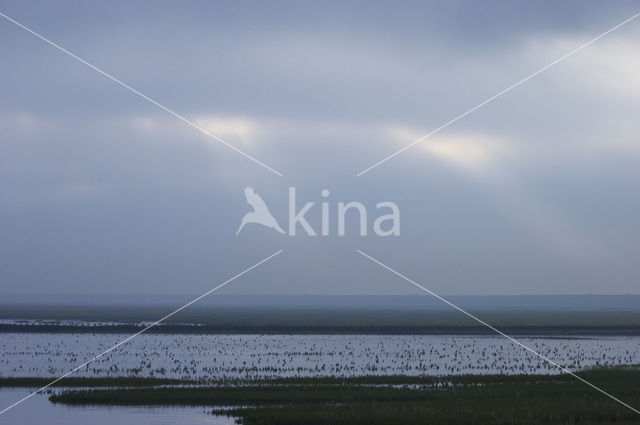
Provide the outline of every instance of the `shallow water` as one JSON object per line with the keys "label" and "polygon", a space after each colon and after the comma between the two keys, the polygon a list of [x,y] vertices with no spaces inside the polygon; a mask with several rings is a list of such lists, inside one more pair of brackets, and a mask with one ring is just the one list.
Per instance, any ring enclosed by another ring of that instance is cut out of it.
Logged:
{"label": "shallow water", "polygon": [[[77,372],[74,376],[148,376],[182,378],[264,377],[337,375],[348,376],[371,374],[381,375],[402,374],[408,375],[551,373],[558,373],[557,369],[538,357],[506,339],[498,336],[287,335],[181,335],[150,334],[141,335]],[[59,376],[128,336],[124,334],[75,334],[17,333],[1,335],[0,344],[0,376]],[[640,364],[640,337],[616,337],[583,338],[520,338],[521,342],[561,365],[572,370],[598,365]]]}
{"label": "shallow water", "polygon": [[[234,419],[224,416],[215,416],[208,413],[212,408],[200,407],[112,407],[90,406],[67,406],[50,403],[48,399],[48,394],[38,394],[18,405],[0,416],[0,423],[20,425],[40,424],[55,425],[170,425],[204,425],[229,425],[234,424]],[[22,388],[0,388],[0,407],[3,409],[29,394],[30,390]]]}

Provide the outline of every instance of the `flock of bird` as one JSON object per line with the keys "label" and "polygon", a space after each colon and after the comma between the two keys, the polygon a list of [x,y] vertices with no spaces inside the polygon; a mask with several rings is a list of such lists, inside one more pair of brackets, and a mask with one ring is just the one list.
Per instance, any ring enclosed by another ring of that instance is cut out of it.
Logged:
{"label": "flock of bird", "polygon": [[[90,364],[75,374],[82,376],[127,376],[166,377],[186,379],[257,378],[300,376],[413,375],[557,373],[557,369],[539,357],[501,337],[433,336],[319,335],[184,335],[150,334],[140,336]],[[111,334],[72,334],[17,333],[4,335],[0,343],[0,376],[58,376],[118,342],[125,335]],[[572,370],[599,365],[640,364],[640,337],[604,337],[572,339],[542,338],[523,338],[524,343],[555,362]]]}

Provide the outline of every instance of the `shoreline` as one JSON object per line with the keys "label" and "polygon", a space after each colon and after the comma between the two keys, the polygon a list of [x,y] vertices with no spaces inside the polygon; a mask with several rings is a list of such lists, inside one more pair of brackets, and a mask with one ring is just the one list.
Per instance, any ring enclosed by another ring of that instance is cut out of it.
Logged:
{"label": "shoreline", "polygon": [[[433,326],[387,325],[370,326],[360,325],[329,326],[325,325],[309,326],[305,325],[259,326],[226,325],[162,324],[145,332],[151,334],[178,334],[227,335],[231,334],[254,335],[427,335],[448,336],[489,336],[497,334],[483,326],[449,326],[437,325]],[[500,330],[510,335],[537,337],[550,336],[564,336],[568,337],[589,336],[597,337],[610,336],[640,336],[640,325],[626,325],[622,326],[604,325],[578,326],[554,325],[510,325],[502,326],[498,324]],[[105,334],[135,333],[145,328],[145,325],[132,324],[96,325],[89,326],[77,325],[23,324],[0,324],[0,333],[31,333],[58,334],[62,333]]]}

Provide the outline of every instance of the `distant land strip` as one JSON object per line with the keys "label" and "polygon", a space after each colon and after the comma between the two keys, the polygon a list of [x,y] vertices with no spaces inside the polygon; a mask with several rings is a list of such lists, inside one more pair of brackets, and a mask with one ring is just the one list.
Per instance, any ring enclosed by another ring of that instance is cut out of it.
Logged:
{"label": "distant land strip", "polygon": [[[164,334],[362,334],[385,335],[494,335],[492,331],[483,326],[467,325],[326,325],[242,325],[238,324],[214,325],[164,324],[148,331],[147,333]],[[507,334],[536,336],[540,335],[575,336],[588,336],[619,335],[640,336],[640,325],[507,325],[498,327]],[[0,333],[134,333],[145,327],[143,324],[115,324],[90,326],[74,325],[39,324],[0,324]]]}

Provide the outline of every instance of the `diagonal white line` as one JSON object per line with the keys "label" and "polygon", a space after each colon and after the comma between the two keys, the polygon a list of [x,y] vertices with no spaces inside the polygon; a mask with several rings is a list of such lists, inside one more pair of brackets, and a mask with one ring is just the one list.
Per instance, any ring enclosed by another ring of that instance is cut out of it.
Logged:
{"label": "diagonal white line", "polygon": [[271,259],[282,252],[282,250],[280,250],[250,267],[237,274],[231,278],[170,313],[136,333],[119,342],[115,345],[76,367],[48,384],[24,397],[11,405],[0,411],[0,415],[4,413],[23,402],[46,389],[106,354],[123,345],[155,326],[196,302],[223,287],[234,280]]}
{"label": "diagonal white line", "polygon": [[593,384],[543,355],[510,336],[506,334],[463,309],[433,292],[404,275],[379,261],[358,249],[356,251],[360,254],[389,271],[405,280],[413,285],[435,297],[457,310],[502,336],[544,360],[555,367],[581,381],[596,390],[636,413],[640,415],[640,411],[601,389]]}
{"label": "diagonal white line", "polygon": [[424,135],[390,155],[367,168],[357,174],[358,177],[366,173],[415,145],[422,142],[433,135],[448,127],[454,123],[503,95],[539,74],[568,58],[588,46],[640,16],[640,12],[629,18],[594,38],[555,60],[549,64],[530,74],[524,78],[504,89],[498,93],[480,103],[463,113],[450,120],[434,130]]}
{"label": "diagonal white line", "polygon": [[59,50],[68,55],[104,76],[165,111],[189,125],[209,137],[221,143],[254,162],[265,168],[278,176],[282,176],[282,174],[219,137],[199,126],[189,119],[154,100],[118,79],[67,50],[31,29],[1,12],[0,16],[20,27]]}

